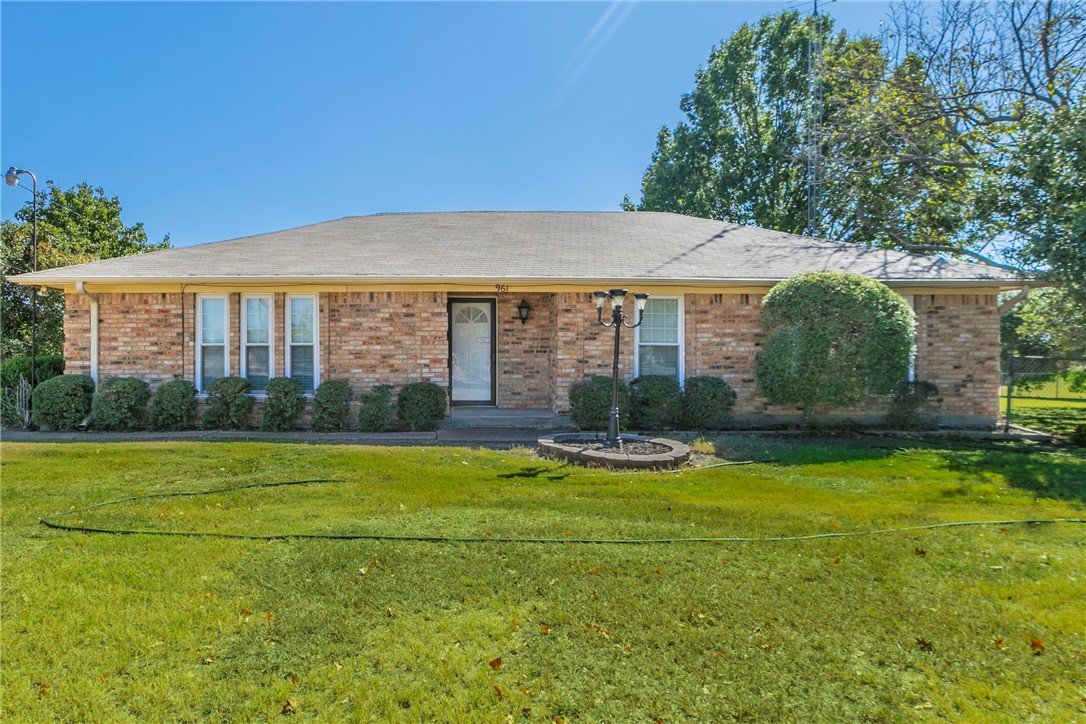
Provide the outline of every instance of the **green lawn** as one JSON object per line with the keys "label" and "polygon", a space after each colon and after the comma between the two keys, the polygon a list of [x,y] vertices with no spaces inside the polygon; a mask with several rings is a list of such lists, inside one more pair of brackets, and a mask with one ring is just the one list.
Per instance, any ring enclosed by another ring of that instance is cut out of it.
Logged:
{"label": "green lawn", "polygon": [[[1086,424],[1086,401],[1047,399],[1016,396],[1012,399],[1011,420],[1013,424],[1028,428],[1061,435],[1070,435],[1078,425]],[[1006,413],[1007,401],[1005,395],[1000,402],[1000,411]]]}
{"label": "green lawn", "polygon": [[305,720],[646,721],[860,721],[923,718],[1050,722],[1086,717],[1086,525],[995,525],[789,542],[616,544],[442,543],[358,540],[250,540],[74,533],[43,528],[37,516],[136,494],[224,488],[253,482],[335,478],[338,482],[131,501],[59,519],[88,526],[252,534],[361,533],[576,538],[763,536],[838,533],[956,521],[1086,517],[1086,453],[1042,447],[953,447],[879,440],[802,442],[730,435],[716,448],[723,459],[772,461],[674,474],[593,472],[538,459],[526,451],[228,443],[2,445],[2,714],[4,721],[244,721],[278,719],[285,711]]}

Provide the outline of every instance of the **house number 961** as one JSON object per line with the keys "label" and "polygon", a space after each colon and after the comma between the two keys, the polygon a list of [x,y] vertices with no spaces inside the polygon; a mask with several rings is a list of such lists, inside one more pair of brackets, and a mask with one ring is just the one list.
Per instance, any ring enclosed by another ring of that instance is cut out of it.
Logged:
{"label": "house number 961", "polygon": [[506,284],[494,284],[495,288],[498,293],[504,293],[509,291],[509,286]]}

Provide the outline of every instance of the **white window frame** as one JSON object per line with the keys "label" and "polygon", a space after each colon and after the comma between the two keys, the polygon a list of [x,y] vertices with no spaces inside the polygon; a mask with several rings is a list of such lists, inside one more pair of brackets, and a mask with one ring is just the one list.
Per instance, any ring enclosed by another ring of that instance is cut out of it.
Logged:
{"label": "white window frame", "polygon": [[200,395],[206,395],[203,384],[202,353],[203,345],[203,301],[209,299],[223,299],[224,351],[224,376],[230,376],[230,362],[229,347],[230,327],[229,294],[196,294],[195,363],[196,386]]}
{"label": "white window frame", "polygon": [[[319,347],[320,333],[320,300],[318,294],[286,294],[284,302],[284,373],[286,377],[292,377],[291,362],[291,352],[293,345],[291,334],[291,300],[296,299],[308,298],[313,300],[313,347],[314,393],[320,382],[320,351]],[[307,396],[313,394],[307,392]]]}
{"label": "white window frame", "polygon": [[[909,359],[908,382],[916,382],[917,378],[916,374],[917,368],[918,344],[917,345],[916,335],[919,325],[919,320],[917,320],[916,328],[914,326],[914,342]],[[915,317],[915,294],[904,295]]]}
{"label": "white window frame", "polygon": [[[240,345],[239,356],[240,376],[244,378],[248,377],[247,362],[247,348],[249,344],[247,338],[247,299],[264,299],[268,301],[269,314],[268,327],[268,342],[257,346],[268,346],[269,374],[269,380],[275,377],[274,330],[274,295],[269,293],[254,293],[252,294],[242,294],[240,304]],[[253,396],[260,397],[264,395],[265,391],[253,391]]]}
{"label": "white window frame", "polygon": [[[682,388],[685,382],[685,297],[681,295],[651,295],[648,301],[657,300],[678,300],[678,313],[677,318],[678,330],[678,382]],[[633,370],[633,375],[635,379],[640,376],[640,349],[641,345],[640,334],[640,325],[634,331]],[[671,344],[646,343],[646,346],[675,346]],[[627,304],[633,301],[628,299]]]}

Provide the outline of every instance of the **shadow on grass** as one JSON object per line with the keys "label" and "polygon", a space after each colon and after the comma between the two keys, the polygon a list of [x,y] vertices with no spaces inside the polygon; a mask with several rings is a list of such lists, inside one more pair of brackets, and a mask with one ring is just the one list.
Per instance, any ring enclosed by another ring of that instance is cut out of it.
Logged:
{"label": "shadow on grass", "polygon": [[525,466],[514,472],[500,474],[495,477],[501,479],[539,479],[541,478],[552,481],[560,481],[569,477],[570,473],[561,471],[561,469],[540,465],[533,465],[531,466]]}
{"label": "shadow on grass", "polygon": [[969,451],[953,451],[945,455],[948,469],[968,477],[986,479],[1000,475],[1011,487],[1031,492],[1035,497],[1071,501],[1086,502],[1086,455],[1071,453],[1054,455],[1050,453],[1028,451],[1016,449],[1005,450],[980,448]]}
{"label": "shadow on grass", "polygon": [[890,458],[904,445],[915,446],[915,441],[910,443],[880,438],[844,436],[779,436],[753,434],[738,436],[723,436],[715,440],[716,455],[724,460],[756,459],[760,460],[773,459],[775,464],[782,466],[791,466],[879,460]]}

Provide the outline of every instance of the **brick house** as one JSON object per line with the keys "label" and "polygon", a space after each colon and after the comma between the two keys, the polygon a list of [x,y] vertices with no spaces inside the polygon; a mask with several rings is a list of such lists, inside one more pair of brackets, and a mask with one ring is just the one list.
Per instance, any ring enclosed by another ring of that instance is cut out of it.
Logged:
{"label": "brick house", "polygon": [[[356,394],[376,384],[430,380],[448,389],[452,405],[488,405],[503,409],[568,411],[570,388],[593,374],[609,374],[613,333],[598,326],[591,291],[619,287],[650,294],[644,325],[622,339],[622,369],[628,379],[644,374],[720,376],[738,392],[737,415],[743,418],[795,417],[797,410],[770,406],[758,395],[753,376],[761,299],[776,282],[801,272],[830,270],[857,273],[882,281],[909,299],[918,317],[915,377],[935,383],[944,395],[943,420],[950,424],[993,424],[998,414],[999,322],[996,294],[1019,285],[991,267],[828,241],[666,213],[462,212],[377,215],[345,218],[289,230],[19,275],[15,282],[65,290],[65,356],[68,372],[104,376],[135,376],[156,384],[175,378],[192,380],[202,392],[219,375],[245,375],[259,391],[271,376],[297,376],[309,392],[326,379],[347,379]],[[845,413],[855,416],[878,415],[886,400],[873,400]]]}

